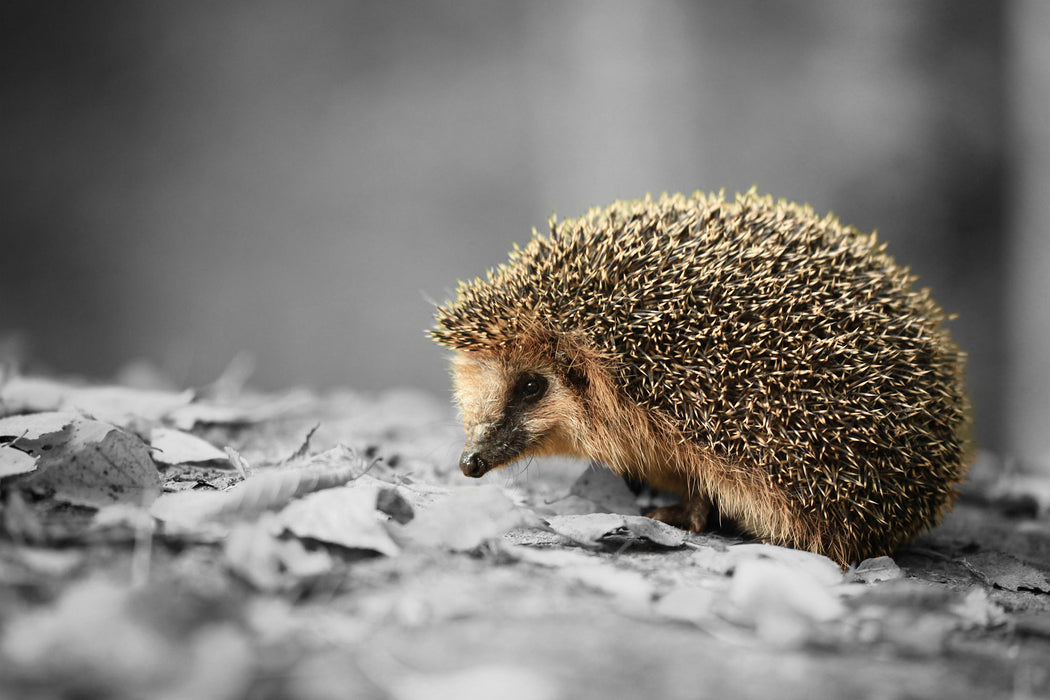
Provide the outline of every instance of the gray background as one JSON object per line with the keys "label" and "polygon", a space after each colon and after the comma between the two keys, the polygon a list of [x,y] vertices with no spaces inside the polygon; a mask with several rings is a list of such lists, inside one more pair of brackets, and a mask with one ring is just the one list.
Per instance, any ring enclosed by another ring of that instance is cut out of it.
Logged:
{"label": "gray background", "polygon": [[593,205],[665,191],[757,189],[831,211],[866,231],[876,227],[899,261],[912,266],[944,306],[960,315],[952,330],[971,356],[970,380],[978,411],[978,436],[985,447],[1038,462],[1050,455],[1050,310],[1050,127],[1050,2],[1011,2],[818,0],[786,2],[605,2],[168,2],[6,2],[0,10],[0,330],[34,368],[106,378],[135,358],[147,358],[182,385],[208,382],[240,351],[254,355],[262,388],[349,386],[371,390],[406,385],[447,393],[445,354],[423,336],[435,301],[445,300],[458,279],[482,274],[552,214],[575,217]]}

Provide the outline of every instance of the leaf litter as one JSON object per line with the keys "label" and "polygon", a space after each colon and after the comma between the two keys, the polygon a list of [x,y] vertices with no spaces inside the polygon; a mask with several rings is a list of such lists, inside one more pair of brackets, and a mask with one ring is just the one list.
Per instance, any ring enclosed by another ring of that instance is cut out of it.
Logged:
{"label": "leaf litter", "polygon": [[[465,481],[453,469],[458,433],[454,417],[413,392],[255,395],[246,390],[246,367],[234,367],[226,379],[196,393],[85,385],[40,378],[8,377],[0,390],[0,524],[0,595],[5,623],[0,634],[1,690],[18,695],[48,687],[53,694],[171,697],[313,697],[598,697],[599,687],[634,696],[662,676],[682,684],[661,686],[664,697],[688,697],[715,677],[724,694],[754,696],[760,687],[784,697],[812,697],[815,689],[930,688],[962,698],[1008,696],[1019,678],[1030,696],[1050,690],[1044,661],[1050,648],[1049,527],[1041,511],[1004,511],[992,500],[968,493],[944,525],[891,557],[878,557],[844,571],[822,556],[745,541],[734,535],[688,534],[641,516],[639,499],[607,469],[591,467],[560,488],[558,478]],[[335,655],[350,661],[350,670],[329,674],[313,660]],[[606,658],[598,685],[579,653],[586,637],[587,659]],[[769,660],[792,658],[812,675],[803,680]],[[666,645],[673,637],[676,649],[695,648],[684,665]],[[1009,487],[992,480],[981,488],[1000,494]],[[772,669],[766,681],[747,671],[754,666]],[[831,655],[833,667],[811,664]]]}

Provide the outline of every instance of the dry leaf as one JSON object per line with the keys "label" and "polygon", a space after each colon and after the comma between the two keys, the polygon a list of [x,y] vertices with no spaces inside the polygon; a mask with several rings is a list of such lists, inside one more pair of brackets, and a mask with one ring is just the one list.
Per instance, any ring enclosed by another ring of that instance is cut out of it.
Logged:
{"label": "dry leaf", "polygon": [[1033,566],[1005,553],[997,552],[983,552],[965,557],[965,563],[988,583],[999,588],[1012,591],[1027,590],[1050,594],[1050,578],[1043,572]]}
{"label": "dry leaf", "polygon": [[37,458],[37,470],[18,478],[21,488],[52,493],[56,499],[79,505],[98,507],[114,503],[149,504],[160,492],[160,478],[146,446],[138,437],[109,424],[87,419],[68,413],[46,413],[23,417],[13,417],[0,421],[0,434],[6,435],[18,427],[17,418],[26,418],[35,426],[12,443],[16,448],[32,452]]}
{"label": "dry leaf", "polygon": [[0,386],[0,404],[9,415],[48,412],[54,412],[60,409],[65,393],[72,387],[52,380],[36,377],[14,376],[6,377],[6,381]]}
{"label": "dry leaf", "polygon": [[600,591],[613,597],[619,606],[633,612],[644,612],[651,603],[654,593],[654,585],[640,573],[599,561],[588,565],[566,567],[560,571],[561,575],[570,579],[591,589]]}
{"label": "dry leaf", "polygon": [[595,513],[591,514],[555,516],[548,520],[551,529],[577,543],[585,546],[596,547],[605,542],[644,542],[672,548],[680,546],[685,542],[686,532],[661,522],[641,516],[622,515],[609,513]]}
{"label": "dry leaf", "polygon": [[373,463],[360,457],[344,446],[340,446],[319,455],[303,468],[282,468],[258,473],[222,492],[187,491],[163,494],[153,504],[151,514],[175,530],[194,532],[210,521],[232,518],[248,518],[265,511],[281,508],[295,498],[311,492],[343,485],[367,472]]}
{"label": "dry leaf", "polygon": [[401,535],[408,541],[427,547],[439,547],[457,551],[469,551],[488,541],[497,539],[511,529],[529,524],[531,521],[498,486],[490,485],[475,487],[465,487],[453,491],[430,507],[418,513],[414,519],[400,530]]}
{"label": "dry leaf", "polygon": [[72,423],[80,418],[76,414],[55,412],[13,416],[0,419],[0,477],[27,473],[36,469],[38,457],[68,441]]}
{"label": "dry leaf", "polygon": [[13,416],[0,420],[0,478],[15,475],[28,473],[37,469],[39,456],[68,441],[72,422],[80,417],[74,414],[55,412]]}
{"label": "dry leaf", "polygon": [[193,391],[174,392],[138,389],[120,386],[75,386],[48,379],[21,376],[12,378],[0,390],[0,401],[10,413],[34,413],[60,411],[87,415],[97,420],[124,427],[139,420],[159,421],[173,411],[189,404],[193,397]]}
{"label": "dry leaf", "polygon": [[196,402],[177,408],[168,414],[168,420],[177,428],[188,431],[199,425],[247,425],[276,419],[306,410],[316,405],[317,398],[311,393],[304,391],[294,391],[278,397],[250,400],[241,400],[235,404],[216,404]]}
{"label": "dry leaf", "polygon": [[187,390],[179,393],[143,390],[117,386],[77,388],[64,396],[59,410],[79,412],[100,421],[123,427],[132,425],[139,421],[160,421],[173,411],[189,404],[193,397],[193,391]]}
{"label": "dry leaf", "polygon": [[845,611],[844,605],[826,584],[803,567],[782,561],[751,559],[739,564],[734,573],[729,593],[730,606],[726,615],[737,623],[754,627],[759,637],[768,643],[782,647],[795,647],[814,637],[816,624],[831,621],[843,615]]}
{"label": "dry leaf", "polygon": [[772,562],[788,570],[796,571],[811,577],[825,586],[833,586],[843,582],[844,575],[840,567],[826,556],[811,552],[768,544],[750,543],[733,545],[727,548],[728,555],[737,567],[745,563],[755,561]]}
{"label": "dry leaf", "polygon": [[510,546],[507,551],[520,561],[554,569],[564,578],[612,596],[620,606],[632,612],[641,613],[648,609],[654,594],[653,584],[638,572],[619,567],[599,555],[586,550],[561,548],[553,549],[539,549],[528,546]]}
{"label": "dry leaf", "polygon": [[576,515],[597,513],[603,510],[593,502],[588,499],[570,494],[545,504],[541,507],[537,508],[537,512],[544,516],[551,515]]}
{"label": "dry leaf", "polygon": [[287,505],[278,516],[279,523],[289,531],[299,537],[313,539],[354,549],[372,550],[388,556],[396,556],[400,549],[390,536],[384,526],[387,517],[377,509],[378,488],[373,485],[335,488],[310,494]]}
{"label": "dry leaf", "polygon": [[252,472],[251,467],[245,458],[235,449],[227,445],[224,448],[224,452],[230,463],[241,477],[242,479],[246,479]]}
{"label": "dry leaf", "polygon": [[602,512],[617,513],[627,515],[638,516],[639,510],[635,496],[627,486],[623,479],[609,469],[599,465],[593,465],[583,472],[570,489],[570,495],[589,500],[595,504]]}
{"label": "dry leaf", "polygon": [[230,461],[227,453],[204,440],[186,432],[174,429],[162,427],[155,427],[150,430],[149,441],[153,451],[153,457],[156,462],[168,465],[200,463],[214,461]]}
{"label": "dry leaf", "polygon": [[315,423],[308,431],[298,449],[291,455],[282,462],[288,464],[304,460],[308,458],[311,441],[314,435],[321,426],[321,423]]}
{"label": "dry leaf", "polygon": [[27,473],[35,470],[37,466],[37,462],[36,458],[15,448],[4,445],[0,447],[0,478]]}
{"label": "dry leaf", "polygon": [[258,521],[239,524],[232,528],[224,543],[224,555],[231,570],[260,590],[269,592],[287,590],[299,585],[305,580],[318,577],[332,570],[333,560],[326,550],[309,551],[298,538],[279,538],[274,534],[280,531],[281,525],[275,516],[264,517]]}
{"label": "dry leaf", "polygon": [[390,486],[380,488],[377,497],[376,507],[400,525],[404,525],[413,519],[415,514],[412,505],[396,487]]}
{"label": "dry leaf", "polygon": [[894,580],[900,578],[904,575],[901,569],[890,556],[881,556],[873,558],[866,559],[849,571],[848,576],[849,580],[868,584],[883,581]]}

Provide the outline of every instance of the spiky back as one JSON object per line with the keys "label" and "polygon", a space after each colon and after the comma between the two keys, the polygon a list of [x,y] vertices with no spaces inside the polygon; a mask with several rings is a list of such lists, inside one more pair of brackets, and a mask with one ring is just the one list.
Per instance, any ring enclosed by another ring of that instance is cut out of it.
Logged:
{"label": "spiky back", "polygon": [[609,360],[609,369],[628,397],[638,404],[671,417],[689,439],[732,462],[761,469],[806,512],[836,528],[846,527],[862,547],[875,551],[895,545],[887,525],[914,533],[939,519],[964,471],[965,396],[962,379],[962,355],[941,323],[947,318],[925,289],[913,289],[915,278],[893,261],[875,239],[829,217],[820,218],[809,208],[749,193],[729,203],[719,195],[670,196],[615,204],[551,226],[549,237],[537,236],[485,279],[460,285],[456,300],[439,309],[433,337],[446,346],[467,351],[498,352],[538,325],[553,335],[582,332],[594,349]]}

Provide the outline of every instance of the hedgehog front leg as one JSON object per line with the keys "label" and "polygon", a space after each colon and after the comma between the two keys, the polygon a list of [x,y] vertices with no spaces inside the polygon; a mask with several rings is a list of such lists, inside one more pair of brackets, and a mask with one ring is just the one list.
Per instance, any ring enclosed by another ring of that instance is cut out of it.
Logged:
{"label": "hedgehog front leg", "polygon": [[646,513],[647,516],[673,526],[692,532],[704,532],[707,528],[707,520],[714,503],[710,497],[699,495],[683,496],[682,501],[676,505],[656,508]]}

